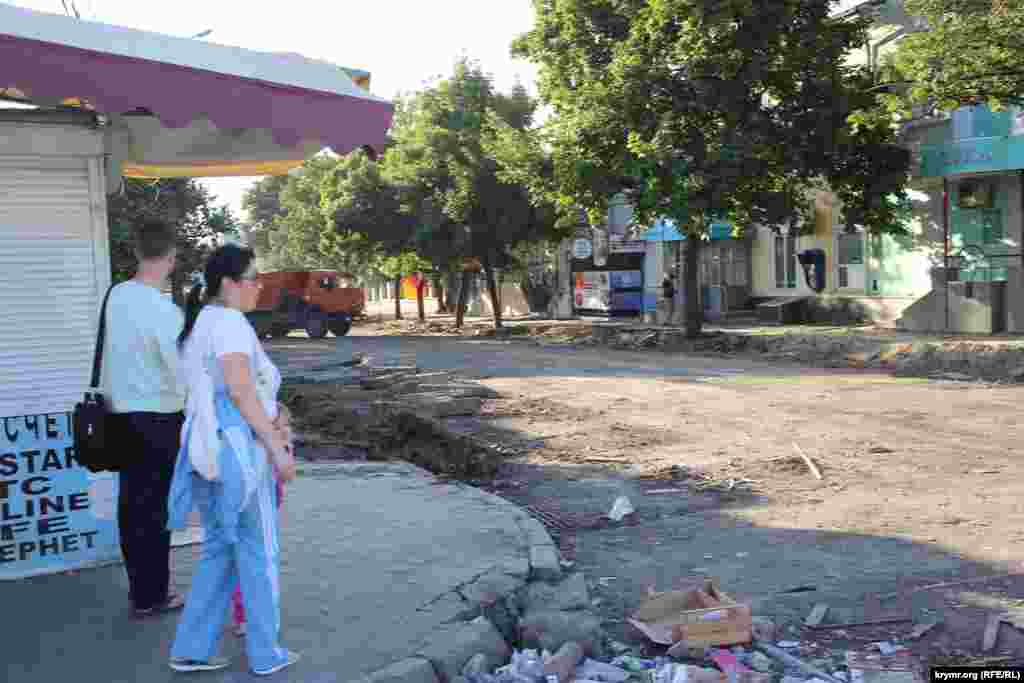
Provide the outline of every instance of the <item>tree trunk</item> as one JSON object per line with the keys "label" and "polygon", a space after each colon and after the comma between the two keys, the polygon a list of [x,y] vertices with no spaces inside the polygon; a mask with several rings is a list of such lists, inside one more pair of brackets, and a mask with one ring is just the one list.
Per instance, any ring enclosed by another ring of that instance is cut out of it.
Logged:
{"label": "tree trunk", "polygon": [[425,322],[424,292],[426,284],[426,279],[421,274],[417,284],[416,292],[417,298],[417,306],[418,320],[421,322]]}
{"label": "tree trunk", "polygon": [[699,269],[699,256],[701,244],[701,240],[691,234],[687,236],[685,259],[685,286],[684,290],[686,311],[685,329],[687,338],[695,338],[701,335],[703,320],[703,309],[700,296]]}
{"label": "tree trunk", "polygon": [[471,275],[470,271],[464,270],[461,279],[456,310],[456,328],[461,328],[463,325],[466,309],[469,286]]}
{"label": "tree trunk", "polygon": [[402,319],[401,302],[401,293],[402,275],[397,275],[395,278],[395,291],[394,295],[395,313],[395,319],[398,320]]}
{"label": "tree trunk", "polygon": [[495,279],[493,267],[490,264],[490,259],[485,257],[484,268],[486,281],[492,305],[493,311],[495,329],[498,330],[502,329],[501,306]]}
{"label": "tree trunk", "polygon": [[443,285],[443,279],[441,274],[435,274],[432,279],[433,287],[437,301],[437,313],[447,313],[447,308],[444,297],[446,293],[446,289]]}

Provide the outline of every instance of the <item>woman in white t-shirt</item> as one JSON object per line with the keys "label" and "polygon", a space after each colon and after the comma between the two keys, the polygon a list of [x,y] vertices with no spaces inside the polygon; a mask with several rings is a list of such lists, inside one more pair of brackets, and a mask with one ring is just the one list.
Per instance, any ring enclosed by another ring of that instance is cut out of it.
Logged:
{"label": "woman in white t-shirt", "polygon": [[229,660],[216,656],[236,585],[241,585],[247,619],[246,647],[250,670],[257,675],[270,675],[297,661],[298,655],[279,646],[279,567],[274,478],[275,465],[284,482],[295,476],[294,462],[285,435],[274,427],[281,374],[269,359],[245,314],[255,307],[259,291],[253,250],[228,244],[211,253],[205,268],[205,303],[197,285],[190,294],[181,338],[182,368],[188,394],[182,438],[169,501],[170,528],[183,528],[192,509],[199,508],[205,533],[202,552],[171,651],[170,668],[183,672],[218,670],[230,666]]}

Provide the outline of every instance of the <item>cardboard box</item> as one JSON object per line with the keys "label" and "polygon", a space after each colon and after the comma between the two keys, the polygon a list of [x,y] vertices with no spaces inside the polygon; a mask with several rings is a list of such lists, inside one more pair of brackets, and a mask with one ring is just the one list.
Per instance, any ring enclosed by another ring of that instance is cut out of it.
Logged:
{"label": "cardboard box", "polygon": [[683,641],[690,647],[745,644],[752,641],[752,611],[749,605],[740,604],[716,587],[713,580],[709,580],[699,589],[652,594],[640,607],[629,621],[653,642],[668,645]]}

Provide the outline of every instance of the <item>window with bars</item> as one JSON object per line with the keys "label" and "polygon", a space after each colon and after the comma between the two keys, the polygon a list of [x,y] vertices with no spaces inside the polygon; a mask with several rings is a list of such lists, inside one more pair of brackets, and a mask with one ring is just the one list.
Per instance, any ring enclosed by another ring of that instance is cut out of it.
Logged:
{"label": "window with bars", "polygon": [[730,240],[712,244],[704,248],[701,255],[701,275],[703,284],[715,286],[748,286],[747,257],[744,244]]}
{"label": "window with bars", "polygon": [[775,288],[796,288],[796,273],[797,264],[796,253],[796,236],[790,235],[776,234],[774,238],[775,264]]}

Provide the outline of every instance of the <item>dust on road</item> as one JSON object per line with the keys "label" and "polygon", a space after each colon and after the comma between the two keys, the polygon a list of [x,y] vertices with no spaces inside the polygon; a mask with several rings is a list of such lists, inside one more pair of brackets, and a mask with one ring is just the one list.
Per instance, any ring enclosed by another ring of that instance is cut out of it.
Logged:
{"label": "dust on road", "polygon": [[[450,427],[509,445],[520,454],[508,459],[497,480],[479,484],[534,510],[557,536],[565,553],[594,580],[597,605],[612,632],[630,639],[623,617],[651,586],[662,590],[699,576],[715,576],[730,593],[760,599],[761,612],[785,622],[800,620],[814,602],[829,602],[837,614],[856,619],[864,594],[1018,569],[1024,557],[1022,467],[1016,454],[1024,429],[1016,419],[1022,390],[1014,387],[898,379],[875,373],[776,367],[745,360],[590,349],[547,350],[527,343],[355,336],[341,341],[334,351],[341,356],[359,350],[432,369],[453,368],[501,392],[477,418],[451,418]],[[1014,580],[915,594],[912,606],[919,616],[944,616],[946,624],[914,646],[933,653],[973,647],[989,609],[1024,615],[1024,580]],[[638,513],[627,525],[615,525],[602,518],[618,495],[629,496]],[[911,624],[863,629],[827,637],[876,640],[899,637]],[[1024,654],[1024,634],[1004,627],[998,649]],[[815,584],[816,593],[778,598],[775,593],[800,584]],[[817,481],[797,454],[794,442],[813,460],[824,477]]]}

